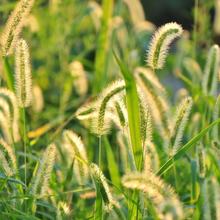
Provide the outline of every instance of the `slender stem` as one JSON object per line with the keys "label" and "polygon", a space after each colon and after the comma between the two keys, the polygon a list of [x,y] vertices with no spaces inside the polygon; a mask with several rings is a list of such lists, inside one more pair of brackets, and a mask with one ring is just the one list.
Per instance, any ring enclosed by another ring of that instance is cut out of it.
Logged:
{"label": "slender stem", "polygon": [[101,167],[101,162],[102,152],[102,148],[101,150],[102,146],[101,147],[102,143],[101,136],[99,138],[99,163],[98,161],[100,169]]}
{"label": "slender stem", "polygon": [[194,20],[193,35],[193,58],[196,58],[196,54],[197,42],[197,28],[198,16],[198,12],[199,0],[195,0],[194,11]]}
{"label": "slender stem", "polygon": [[22,110],[22,116],[23,124],[22,122],[23,130],[23,135],[24,151],[24,156],[25,172],[25,185],[27,185],[27,139],[26,135],[27,131],[26,126],[26,121],[25,108],[20,109]]}

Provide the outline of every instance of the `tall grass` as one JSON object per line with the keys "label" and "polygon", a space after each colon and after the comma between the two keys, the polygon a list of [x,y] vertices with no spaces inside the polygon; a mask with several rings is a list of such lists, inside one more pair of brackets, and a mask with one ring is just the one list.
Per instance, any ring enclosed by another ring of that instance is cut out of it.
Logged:
{"label": "tall grass", "polygon": [[[4,0],[0,7],[1,22],[0,27],[0,83],[0,219],[101,219],[139,219],[177,220],[188,219],[219,219],[220,165],[220,150],[219,47],[211,36],[204,42],[205,37],[215,35],[209,27],[213,24],[207,20],[208,15],[200,16],[200,11],[209,11],[213,9],[213,4],[201,4],[200,0],[195,1],[194,16],[194,28],[192,32],[185,30],[180,23],[170,22],[157,28],[149,21],[144,18],[143,8],[139,1],[121,1],[105,0],[101,1],[61,0],[44,1],[22,0],[12,3],[8,0]],[[214,32],[218,22],[216,13]],[[182,86],[176,89],[175,81]]]}

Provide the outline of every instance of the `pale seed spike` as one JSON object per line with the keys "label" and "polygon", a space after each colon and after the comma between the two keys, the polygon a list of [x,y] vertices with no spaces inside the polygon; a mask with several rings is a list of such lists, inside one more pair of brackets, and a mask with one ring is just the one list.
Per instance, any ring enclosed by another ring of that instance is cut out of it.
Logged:
{"label": "pale seed spike", "polygon": [[167,94],[166,90],[163,85],[162,85],[157,77],[150,68],[138,67],[137,67],[134,72],[135,72],[135,76],[144,82],[145,82],[145,84],[150,86],[154,88],[154,89],[159,95],[164,96]]}
{"label": "pale seed spike", "polygon": [[[86,150],[84,145],[80,137],[72,131],[70,130],[66,130],[63,132],[64,142],[68,148],[71,148],[70,153],[71,151],[73,155],[72,156],[76,159],[74,163],[74,169],[76,176],[77,179],[80,184],[83,184],[87,182],[88,181],[89,173],[88,167],[86,163],[88,162],[88,160]],[[80,161],[79,159],[80,157]]]}
{"label": "pale seed spike", "polygon": [[105,116],[107,112],[108,106],[109,103],[112,98],[118,94],[124,91],[125,87],[124,81],[120,80],[117,81],[112,83],[103,91],[98,99],[96,109],[96,116],[93,123],[93,132],[100,136],[104,134],[109,129],[106,129],[107,124],[105,120],[106,118]]}
{"label": "pale seed spike", "polygon": [[140,108],[141,122],[141,137],[143,146],[145,146],[146,140],[151,141],[152,137],[152,127],[151,116],[148,107],[147,103],[146,103],[143,95],[140,89],[139,90],[138,92],[139,96],[139,104]]}
{"label": "pale seed spike", "polygon": [[2,97],[0,97],[0,111],[4,114],[8,121],[8,124],[11,124],[12,120],[11,118],[10,109],[8,104],[6,100]]}
{"label": "pale seed spike", "polygon": [[93,178],[96,184],[100,184],[99,185],[102,189],[100,191],[102,195],[103,200],[105,204],[105,209],[108,213],[109,212],[114,208],[112,207],[119,207],[119,206],[118,202],[114,199],[109,187],[109,186],[105,177],[103,173],[99,167],[95,164],[93,163],[91,164],[90,165],[90,171]]}
{"label": "pale seed spike", "polygon": [[69,66],[70,72],[73,78],[73,84],[76,91],[80,96],[85,96],[88,90],[88,81],[86,73],[83,66],[81,62],[77,61],[73,61]]}
{"label": "pale seed spike", "polygon": [[183,137],[183,133],[185,129],[191,110],[193,102],[191,97],[187,97],[181,102],[177,109],[175,120],[173,126],[170,140],[171,154],[175,153],[179,148],[181,141]]}
{"label": "pale seed spike", "polygon": [[161,136],[163,138],[164,142],[164,147],[165,149],[167,144],[168,138],[167,138],[170,134],[170,123],[168,119],[168,109],[167,101],[161,95],[157,94],[157,93],[154,88],[151,87],[151,84],[144,84],[146,83],[139,78],[141,77],[137,77],[137,81],[143,94],[145,94],[144,98],[145,98],[147,105],[148,103],[149,110],[151,114],[153,121],[153,123],[157,126]]}
{"label": "pale seed spike", "polygon": [[2,167],[4,171],[6,176],[12,176],[13,174],[13,172],[10,166],[9,165],[9,164],[4,154],[4,153],[0,148],[0,162],[1,160],[0,165],[0,167]]}
{"label": "pale seed spike", "polygon": [[5,139],[8,143],[11,143],[12,142],[11,137],[10,128],[8,123],[8,119],[6,117],[3,113],[3,112],[0,111],[0,123],[1,131]]}
{"label": "pale seed spike", "polygon": [[159,215],[160,219],[167,219],[163,217],[165,216],[163,215],[169,215],[170,217],[169,219],[175,220],[178,219],[183,219],[183,213],[182,206],[177,196],[171,187],[165,183],[158,177],[148,170],[147,173],[136,173],[136,172],[125,175],[122,179],[122,184],[127,188],[135,190],[138,190],[146,194],[146,195],[149,199],[154,205]]}
{"label": "pale seed spike", "polygon": [[160,166],[160,162],[158,154],[156,149],[153,143],[149,141],[147,141],[144,151],[144,173],[145,171],[149,172],[147,171],[152,171],[156,172],[158,170]]}
{"label": "pale seed spike", "polygon": [[50,144],[45,151],[41,160],[40,161],[39,166],[37,170],[36,175],[32,177],[32,180],[30,188],[30,194],[35,195],[38,193],[42,194],[41,195],[46,192],[49,181],[54,163],[55,162],[56,150],[56,145],[54,144]]}
{"label": "pale seed spike", "polygon": [[16,62],[15,70],[16,86],[16,94],[18,101],[20,107],[26,107],[30,106],[32,99],[32,85],[30,61],[30,56],[28,46],[25,40],[21,39],[22,40],[19,40],[16,46],[15,60]]}
{"label": "pale seed spike", "polygon": [[124,98],[124,94],[120,94],[116,95],[112,100],[111,103],[109,103],[110,108],[109,108],[111,112],[111,108],[113,111],[113,115],[115,112],[116,117],[118,118],[119,124],[120,126],[118,127],[124,129],[128,124],[128,118],[127,111]]}
{"label": "pale seed spike", "polygon": [[32,108],[35,113],[37,113],[41,112],[44,107],[44,98],[42,89],[37,85],[35,85],[33,86],[32,97]]}
{"label": "pale seed spike", "polygon": [[10,166],[13,173],[14,175],[17,171],[17,165],[15,153],[11,146],[7,144],[4,140],[0,138],[0,149],[4,151],[6,153],[7,153],[8,158],[10,162]]}
{"label": "pale seed spike", "polygon": [[153,69],[162,69],[164,65],[165,61],[169,48],[169,46],[174,39],[181,36],[181,35],[183,31],[182,27],[178,24],[174,22],[172,22],[164,25],[159,28],[155,33],[151,41],[147,57],[147,64]]}
{"label": "pale seed spike", "polygon": [[56,154],[56,148],[55,144],[51,144],[50,146],[49,144],[47,151],[46,150],[47,155],[43,155],[48,158],[47,159],[46,165],[43,173],[42,180],[43,181],[41,187],[40,195],[42,195],[42,196],[46,194],[48,189],[49,182],[53,168],[55,162]]}
{"label": "pale seed spike", "polygon": [[16,7],[10,16],[6,24],[2,34],[0,38],[0,43],[2,54],[3,56],[7,56],[14,52],[13,51],[15,44],[21,31],[24,24],[24,20],[26,19],[29,14],[34,3],[34,0],[21,0],[17,3]]}
{"label": "pale seed spike", "polygon": [[5,100],[8,104],[10,111],[10,116],[11,120],[10,124],[6,125],[12,130],[13,136],[13,138],[15,142],[19,140],[20,138],[18,125],[19,121],[19,111],[17,103],[16,97],[13,92],[5,88],[0,88],[0,98]]}
{"label": "pale seed spike", "polygon": [[10,106],[10,113],[11,111],[12,119],[13,121],[17,121],[19,117],[19,111],[17,102],[16,97],[13,92],[5,88],[0,88],[0,97],[4,98],[9,104]]}
{"label": "pale seed spike", "polygon": [[217,91],[218,79],[220,59],[219,54],[220,56],[219,46],[217,45],[213,45],[210,49],[208,54],[207,61],[205,67],[203,79],[202,83],[202,87],[204,94],[209,95],[216,95]]}

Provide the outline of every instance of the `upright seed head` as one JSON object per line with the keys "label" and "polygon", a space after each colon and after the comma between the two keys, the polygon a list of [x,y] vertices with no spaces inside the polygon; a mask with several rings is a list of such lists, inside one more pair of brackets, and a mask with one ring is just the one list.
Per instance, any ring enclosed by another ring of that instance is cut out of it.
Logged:
{"label": "upright seed head", "polygon": [[69,66],[70,72],[73,78],[73,82],[74,88],[75,88],[77,93],[81,96],[87,95],[86,94],[88,90],[88,81],[86,73],[83,66],[81,62],[77,61],[73,61]]}
{"label": "upright seed head", "polygon": [[171,146],[172,150],[171,154],[175,153],[178,149],[180,145],[181,141],[183,137],[183,133],[187,123],[191,110],[193,102],[191,97],[187,97],[181,102],[177,109],[176,115],[172,130],[171,135],[170,144],[170,148]]}
{"label": "upright seed head", "polygon": [[210,49],[208,54],[207,61],[205,67],[204,74],[202,82],[202,87],[204,94],[209,95],[216,95],[217,91],[218,79],[219,69],[220,59],[220,55],[219,46],[217,45],[213,45]]}
{"label": "upright seed head", "polygon": [[202,147],[201,145],[198,150],[198,163],[199,171],[199,175],[201,178],[205,178],[206,172],[206,168],[205,155],[205,151]]}
{"label": "upright seed head", "polygon": [[15,70],[16,74],[15,76],[16,80],[16,93],[18,101],[20,107],[26,107],[30,106],[32,99],[32,84],[31,75],[30,58],[28,46],[25,40],[21,39],[22,40],[19,40],[16,46],[16,55],[15,53],[16,59],[16,66]]}
{"label": "upright seed head", "polygon": [[[213,119],[214,121],[218,119],[219,117],[220,119],[220,95],[218,95],[214,108],[213,113]],[[219,141],[220,143],[220,124],[216,125],[212,130],[212,134],[213,138],[215,141]]]}
{"label": "upright seed head", "polygon": [[162,69],[164,65],[165,61],[169,48],[170,43],[176,38],[180,36],[182,36],[181,35],[183,31],[182,27],[178,24],[174,22],[172,22],[164,25],[157,30],[152,39],[150,45],[147,57],[147,62],[149,66],[153,69]]}
{"label": "upright seed head", "polygon": [[16,7],[10,16],[6,24],[2,34],[0,38],[0,45],[2,53],[3,56],[7,56],[11,54],[12,53],[15,46],[17,40],[24,24],[24,20],[26,19],[29,14],[34,3],[34,0],[21,0],[17,3]]}
{"label": "upright seed head", "polygon": [[50,144],[45,151],[41,160],[40,161],[39,167],[37,171],[35,176],[33,176],[32,181],[30,188],[30,192],[32,195],[36,195],[38,192],[40,195],[44,195],[46,192],[48,188],[50,178],[55,161],[56,153],[56,145],[54,144]]}
{"label": "upright seed head", "polygon": [[140,108],[141,122],[140,127],[141,125],[141,137],[143,146],[145,146],[146,140],[151,141],[152,137],[152,126],[151,117],[148,106],[145,100],[141,91],[141,90],[138,91],[139,95],[139,104]]}

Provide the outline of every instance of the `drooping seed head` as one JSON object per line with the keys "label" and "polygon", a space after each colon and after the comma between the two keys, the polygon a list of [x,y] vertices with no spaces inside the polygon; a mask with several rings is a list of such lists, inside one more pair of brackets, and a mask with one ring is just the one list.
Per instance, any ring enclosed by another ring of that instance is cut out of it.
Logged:
{"label": "drooping seed head", "polygon": [[31,75],[30,58],[29,49],[27,44],[25,40],[22,39],[17,42],[16,47],[15,60],[16,64],[15,68],[16,90],[16,94],[18,101],[20,107],[26,107],[30,106],[32,99],[32,79]]}
{"label": "drooping seed head", "polygon": [[6,175],[6,176],[10,176],[15,175],[17,171],[16,158],[15,154],[11,146],[6,143],[3,139],[0,139],[0,158],[1,164],[0,162],[0,167],[2,167]]}
{"label": "drooping seed head", "polygon": [[[72,131],[70,130],[66,130],[63,132],[64,144],[68,149],[66,150],[73,155],[68,155],[72,158],[75,158],[74,166],[74,170],[77,179],[80,184],[87,182],[88,178],[89,171],[88,169],[88,165],[82,162],[83,161],[88,162],[88,160],[86,150],[84,145],[80,137]],[[80,160],[78,159],[79,157],[80,159]]]}
{"label": "drooping seed head", "polygon": [[107,212],[110,212],[113,208],[114,207],[119,207],[119,206],[118,202],[114,199],[109,187],[109,186],[105,177],[103,173],[99,167],[95,164],[93,163],[91,164],[90,165],[90,170],[91,174],[94,179],[95,183],[98,184],[101,189],[100,191],[102,195],[102,198],[105,204],[105,208]]}
{"label": "drooping seed head", "polygon": [[[128,174],[125,175],[122,179],[122,183],[124,187],[135,190],[138,190],[146,194],[147,198],[153,203],[157,211],[158,217],[161,219],[167,219],[163,216],[165,215],[169,215],[171,220],[179,219],[183,219],[183,213],[182,206],[177,196],[172,188],[168,185],[160,178],[156,176],[149,170],[145,170],[145,173],[139,173],[135,172]],[[168,206],[170,207],[168,210]]]}
{"label": "drooping seed head", "polygon": [[2,34],[0,38],[0,43],[1,51],[3,56],[7,56],[14,52],[13,51],[13,50],[18,39],[20,33],[24,24],[24,20],[26,19],[29,14],[34,3],[34,0],[21,0],[17,3],[16,7],[10,16],[6,24]]}
{"label": "drooping seed head", "polygon": [[152,39],[150,45],[148,52],[147,59],[147,64],[153,69],[162,69],[164,65],[165,61],[169,48],[169,46],[173,40],[181,35],[183,31],[182,26],[174,22],[172,22],[164,25],[157,30]]}
{"label": "drooping seed head", "polygon": [[100,136],[101,135],[105,134],[109,129],[109,120],[107,119],[111,118],[107,116],[108,111],[107,110],[109,106],[110,103],[111,105],[111,100],[117,95],[123,92],[125,88],[125,85],[123,80],[119,80],[110,84],[100,95],[97,100],[96,107],[96,115],[93,121],[93,129],[94,133]]}
{"label": "drooping seed head", "polygon": [[[20,138],[18,125],[19,121],[19,111],[17,102],[15,94],[11,91],[5,88],[0,88],[0,99],[5,106],[3,111],[3,105],[1,109],[2,109],[4,117],[4,120],[7,121],[6,124],[10,131],[10,137],[13,136],[13,139],[15,142],[19,140]],[[7,139],[10,144],[12,142],[11,138],[9,139]],[[10,112],[8,113],[6,113],[6,112],[8,108]],[[7,106],[6,104],[7,102]]]}

